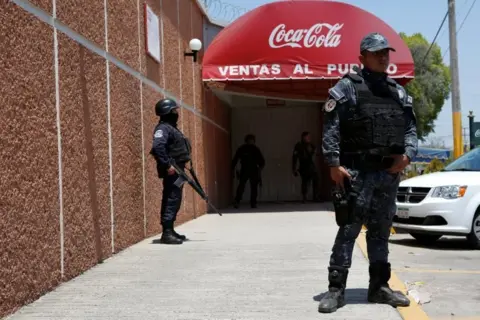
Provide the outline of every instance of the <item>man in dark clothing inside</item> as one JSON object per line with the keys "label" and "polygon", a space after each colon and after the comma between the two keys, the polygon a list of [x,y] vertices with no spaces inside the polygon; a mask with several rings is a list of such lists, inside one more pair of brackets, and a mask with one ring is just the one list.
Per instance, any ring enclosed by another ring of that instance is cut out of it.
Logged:
{"label": "man in dark clothing inside", "polygon": [[157,167],[158,177],[163,179],[163,194],[161,206],[161,223],[163,228],[161,242],[165,244],[181,244],[186,240],[186,236],[177,233],[174,229],[174,224],[181,205],[183,194],[183,185],[178,185],[175,183],[179,177],[172,164],[176,164],[179,168],[184,169],[187,162],[191,162],[191,146],[189,141],[177,127],[178,118],[179,116],[178,111],[179,107],[175,101],[171,99],[162,99],[156,104],[155,109],[156,115],[161,118],[154,130],[151,153],[154,157],[157,163]]}
{"label": "man in dark clothing inside", "polygon": [[[312,183],[313,201],[318,201],[318,177],[315,163],[316,147],[311,142],[311,137],[309,132],[306,131],[301,134],[301,140],[295,145],[292,158],[292,171],[295,176],[301,175],[301,191],[304,204],[307,200],[308,187],[310,183]],[[297,159],[300,165],[297,170]]]}
{"label": "man in dark clothing inside", "polygon": [[245,186],[247,181],[250,181],[250,188],[251,192],[250,197],[250,204],[252,208],[256,208],[257,202],[258,187],[261,180],[261,172],[265,165],[265,160],[259,148],[255,144],[255,136],[249,133],[245,138],[245,143],[237,149],[236,153],[232,161],[232,171],[235,175],[235,169],[239,160],[241,164],[241,168],[237,177],[239,180],[239,184],[237,188],[236,195],[234,202],[234,207],[238,208],[244,192]]}

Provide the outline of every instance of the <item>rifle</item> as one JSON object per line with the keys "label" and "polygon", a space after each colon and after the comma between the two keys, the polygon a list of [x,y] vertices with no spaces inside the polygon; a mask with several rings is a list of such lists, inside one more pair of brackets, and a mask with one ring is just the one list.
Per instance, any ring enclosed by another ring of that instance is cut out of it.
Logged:
{"label": "rifle", "polygon": [[216,213],[222,216],[222,215],[210,202],[197,177],[192,165],[190,164],[190,168],[187,169],[192,177],[189,177],[178,165],[174,163],[172,165],[179,177],[174,184],[178,187],[182,186],[186,181],[197,193],[214,211]]}

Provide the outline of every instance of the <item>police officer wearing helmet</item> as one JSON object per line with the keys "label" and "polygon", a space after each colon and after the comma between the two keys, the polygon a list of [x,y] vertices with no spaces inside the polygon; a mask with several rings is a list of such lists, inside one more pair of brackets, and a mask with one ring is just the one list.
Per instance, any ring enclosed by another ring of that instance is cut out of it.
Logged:
{"label": "police officer wearing helmet", "polygon": [[396,306],[408,306],[410,302],[401,292],[392,291],[388,284],[391,273],[391,267],[388,261],[388,240],[393,219],[396,212],[396,195],[400,180],[400,174],[417,152],[418,143],[416,129],[416,121],[411,98],[402,86],[398,84],[386,74],[390,52],[395,50],[389,46],[387,39],[379,33],[370,33],[361,41],[359,58],[365,68],[355,73],[348,74],[329,90],[329,99],[324,106],[325,120],[322,148],[325,159],[330,168],[330,174],[338,189],[343,190],[347,199],[349,216],[344,223],[339,223],[339,229],[332,250],[328,272],[329,290],[319,303],[318,311],[324,313],[334,312],[345,304],[344,297],[348,273],[351,264],[353,247],[363,224],[367,226],[367,239],[370,281],[368,291],[368,301]]}
{"label": "police officer wearing helmet", "polygon": [[160,242],[167,244],[181,244],[186,240],[186,236],[178,234],[174,229],[174,223],[182,202],[183,190],[183,185],[178,186],[174,183],[179,177],[172,165],[174,163],[183,170],[185,168],[185,164],[191,160],[191,146],[189,141],[177,127],[178,118],[179,116],[178,111],[179,107],[175,101],[171,99],[163,99],[158,101],[155,107],[156,115],[160,117],[160,121],[155,127],[153,135],[153,143],[151,153],[157,161],[157,170],[159,178],[163,179],[163,193],[161,207],[161,222],[163,230]]}

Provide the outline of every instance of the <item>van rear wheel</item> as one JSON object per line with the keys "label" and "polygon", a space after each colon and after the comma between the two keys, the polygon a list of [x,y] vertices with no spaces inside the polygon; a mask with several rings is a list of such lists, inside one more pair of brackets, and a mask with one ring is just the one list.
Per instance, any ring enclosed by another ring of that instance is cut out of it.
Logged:
{"label": "van rear wheel", "polygon": [[419,243],[424,244],[431,244],[435,242],[443,236],[441,235],[434,235],[426,234],[414,233],[410,233],[411,236],[416,239]]}

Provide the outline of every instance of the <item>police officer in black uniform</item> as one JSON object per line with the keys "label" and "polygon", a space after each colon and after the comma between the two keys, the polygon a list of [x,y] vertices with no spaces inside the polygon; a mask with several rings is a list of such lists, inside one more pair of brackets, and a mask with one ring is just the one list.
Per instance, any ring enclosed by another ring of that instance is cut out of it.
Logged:
{"label": "police officer in black uniform", "polygon": [[250,204],[252,208],[256,208],[257,204],[258,187],[261,182],[261,172],[265,165],[265,160],[259,148],[255,144],[255,136],[251,134],[245,135],[245,143],[238,148],[232,161],[232,172],[235,172],[235,168],[239,160],[241,164],[241,169],[238,176],[239,181],[234,202],[234,207],[238,209],[245,188],[246,182],[250,180]]}
{"label": "police officer in black uniform", "polygon": [[409,299],[399,291],[393,291],[388,284],[391,274],[389,259],[388,241],[393,220],[396,210],[396,199],[401,173],[417,153],[418,143],[412,97],[408,95],[404,87],[395,82],[386,72],[390,62],[390,52],[395,51],[384,36],[378,33],[370,33],[361,40],[359,59],[365,67],[361,70],[347,75],[329,90],[330,97],[324,106],[325,117],[322,150],[332,179],[336,184],[336,195],[343,195],[334,200],[335,213],[339,227],[330,258],[328,270],[329,290],[319,303],[318,311],[324,313],[333,312],[345,305],[345,290],[355,242],[364,223],[368,229],[366,237],[369,265],[369,275],[368,302],[387,304],[396,307],[410,305]]}
{"label": "police officer in black uniform", "polygon": [[156,125],[153,136],[153,144],[151,152],[157,163],[157,170],[159,178],[163,179],[163,193],[161,207],[161,222],[163,230],[160,242],[166,244],[181,244],[186,240],[186,236],[178,234],[174,229],[174,224],[181,205],[183,193],[183,184],[178,187],[175,183],[179,176],[172,165],[175,164],[184,171],[186,163],[191,160],[191,146],[189,141],[177,127],[178,118],[179,116],[178,111],[179,107],[175,101],[169,98],[158,101],[155,107],[156,115],[160,117],[160,122]]}
{"label": "police officer in black uniform", "polygon": [[[301,191],[304,204],[307,200],[308,186],[312,183],[313,199],[314,201],[318,201],[318,177],[315,162],[316,149],[315,145],[311,143],[311,137],[309,132],[306,131],[301,134],[301,140],[295,145],[292,158],[292,169],[294,176],[298,176],[300,173],[301,181]],[[297,170],[297,162],[300,164]]]}

